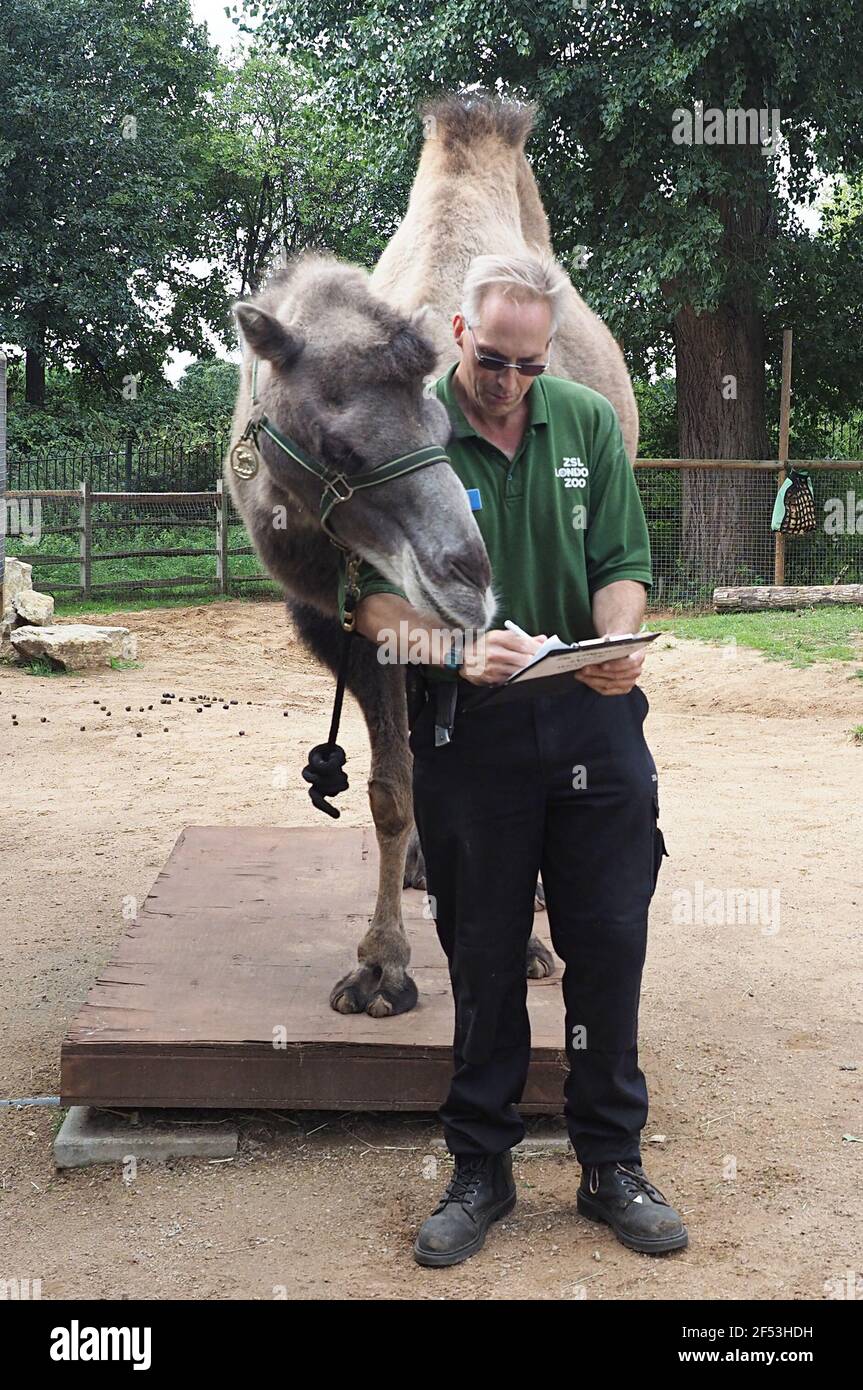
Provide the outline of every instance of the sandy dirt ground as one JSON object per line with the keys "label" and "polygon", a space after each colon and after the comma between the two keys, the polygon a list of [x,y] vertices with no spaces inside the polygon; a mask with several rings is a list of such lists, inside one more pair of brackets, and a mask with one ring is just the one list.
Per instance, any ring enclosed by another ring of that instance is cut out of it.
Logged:
{"label": "sandy dirt ground", "polygon": [[[649,1174],[686,1214],[691,1248],[663,1260],[634,1254],[575,1213],[579,1167],[572,1156],[526,1157],[515,1165],[521,1200],[478,1256],[453,1270],[422,1270],[411,1260],[411,1241],[449,1175],[445,1158],[434,1172],[435,1116],[243,1115],[241,1152],[233,1162],[187,1160],[141,1168],[128,1186],[116,1168],[56,1172],[51,1147],[57,1110],[0,1108],[0,1277],[41,1278],[44,1298],[272,1299],[276,1290],[298,1299],[824,1299],[835,1281],[863,1271],[863,1045],[860,1016],[863,867],[863,752],[849,732],[863,721],[863,682],[842,662],[795,670],[752,653],[660,639],[642,683],[652,705],[645,727],[660,775],[661,821],[669,850],[653,905],[641,1019],[641,1054],[653,1105],[643,1147]],[[139,635],[140,669],[48,678],[0,667],[5,844],[0,942],[0,1093],[5,1097],[57,1094],[64,1030],[121,933],[123,898],[144,898],[183,827],[188,823],[317,825],[299,772],[309,747],[326,736],[332,680],[301,651],[278,603],[232,603],[97,617],[126,624]],[[368,749],[362,716],[351,700],[342,723],[352,788],[342,799],[342,825],[367,824]],[[718,888],[763,892],[759,920],[698,920],[699,894]],[[237,699],[228,711],[158,703],[163,690]],[[684,892],[693,896],[695,921],[680,921]]]}

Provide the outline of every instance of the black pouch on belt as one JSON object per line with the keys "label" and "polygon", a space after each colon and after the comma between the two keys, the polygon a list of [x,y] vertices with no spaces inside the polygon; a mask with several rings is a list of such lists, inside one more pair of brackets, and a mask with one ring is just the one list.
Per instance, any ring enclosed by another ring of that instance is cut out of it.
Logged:
{"label": "black pouch on belt", "polygon": [[406,666],[406,685],[407,715],[409,730],[413,730],[414,725],[427,700],[427,682],[420,667],[416,664],[408,662]]}
{"label": "black pouch on belt", "polygon": [[442,680],[435,683],[435,688],[432,696],[435,700],[435,746],[445,745],[451,741],[458,691],[458,680]]}

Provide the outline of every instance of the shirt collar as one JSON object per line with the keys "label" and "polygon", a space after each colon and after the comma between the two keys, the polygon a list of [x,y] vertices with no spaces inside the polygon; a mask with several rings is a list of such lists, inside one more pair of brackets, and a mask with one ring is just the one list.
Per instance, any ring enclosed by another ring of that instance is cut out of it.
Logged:
{"label": "shirt collar", "polygon": [[[452,382],[458,363],[454,362],[437,382],[438,394],[450,416],[453,434],[458,438],[472,436],[479,437],[477,432],[467,419],[456,399]],[[533,380],[527,396],[529,406],[528,429],[538,424],[548,424],[547,404],[543,376],[539,376]]]}

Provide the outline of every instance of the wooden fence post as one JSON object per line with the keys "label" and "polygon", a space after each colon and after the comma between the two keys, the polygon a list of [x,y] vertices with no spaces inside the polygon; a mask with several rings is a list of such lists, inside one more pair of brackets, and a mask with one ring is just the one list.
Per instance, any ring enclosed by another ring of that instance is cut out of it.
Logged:
{"label": "wooden fence post", "polygon": [[226,595],[229,591],[229,559],[227,509],[227,496],[225,491],[223,479],[219,478],[216,482],[216,557],[218,588],[220,593]]}
{"label": "wooden fence post", "polygon": [[[789,455],[790,409],[792,345],[793,331],[790,327],[783,331],[782,383],[781,388],[779,446],[778,456],[781,465],[778,476],[778,487],[783,484],[787,476],[785,468]],[[785,584],[785,534],[778,531],[774,535],[774,585],[781,586]]]}
{"label": "wooden fence post", "polygon": [[80,584],[83,597],[89,599],[91,592],[92,526],[92,506],[91,495],[92,487],[88,478],[80,483],[81,501],[79,508],[79,551],[80,563],[79,568]]}

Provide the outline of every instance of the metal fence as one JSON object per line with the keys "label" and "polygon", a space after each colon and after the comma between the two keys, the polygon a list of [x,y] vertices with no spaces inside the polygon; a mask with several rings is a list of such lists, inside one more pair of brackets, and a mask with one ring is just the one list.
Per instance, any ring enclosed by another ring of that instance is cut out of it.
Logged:
{"label": "metal fence", "polygon": [[18,491],[75,490],[85,479],[96,492],[192,492],[210,490],[220,473],[222,460],[228,441],[227,434],[217,433],[203,441],[191,442],[179,436],[166,440],[128,440],[120,446],[59,447],[23,452],[18,450],[9,461],[7,487]]}
{"label": "metal fence", "polygon": [[817,530],[795,537],[770,530],[773,506],[783,472],[779,461],[637,459],[635,471],[650,536],[654,581],[649,605],[652,610],[709,611],[715,587],[777,584],[814,585],[863,582],[863,514],[857,524],[858,503],[863,513],[863,460],[789,460],[789,466],[809,469],[815,496]]}
{"label": "metal fence", "polygon": [[[769,528],[780,472],[779,461],[637,459],[635,472],[650,534],[654,582],[649,604],[652,610],[709,611],[716,586],[786,584],[803,585],[863,582],[863,460],[801,460],[813,478],[819,529],[802,537],[782,536]],[[197,491],[113,492],[92,489],[87,481],[70,490],[13,491],[7,494],[8,550],[34,567],[34,586],[43,591],[88,599],[93,594],[161,592],[166,596],[197,592],[227,594],[245,589],[273,596],[280,592],[259,563],[228,491],[211,486]],[[28,532],[39,536],[36,545],[27,543]]]}

